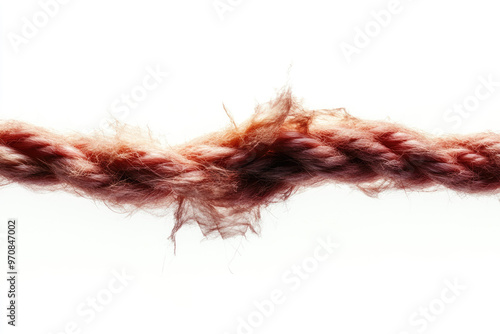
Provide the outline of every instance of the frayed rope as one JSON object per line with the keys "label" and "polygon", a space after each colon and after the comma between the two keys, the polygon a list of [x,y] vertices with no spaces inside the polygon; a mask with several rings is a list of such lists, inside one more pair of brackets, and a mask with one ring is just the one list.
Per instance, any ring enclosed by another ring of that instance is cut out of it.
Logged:
{"label": "frayed rope", "polygon": [[196,222],[205,236],[218,235],[224,238],[252,231],[258,233],[259,209],[271,203],[284,200],[299,189],[334,182],[353,185],[371,196],[388,189],[419,190],[444,187],[463,193],[498,193],[500,186],[500,135],[495,133],[438,137],[427,135],[390,122],[361,120],[346,113],[343,109],[323,110],[305,110],[288,90],[284,90],[274,100],[257,108],[255,114],[245,123],[195,140],[182,146],[166,149],[151,140],[140,141],[135,136],[124,134],[113,137],[100,135],[90,136],[77,135],[63,136],[29,124],[13,121],[0,123],[0,179],[5,183],[13,182],[36,188],[61,189],[73,192],[114,205],[130,208],[161,208],[176,205],[175,224],[170,238],[185,224]]}

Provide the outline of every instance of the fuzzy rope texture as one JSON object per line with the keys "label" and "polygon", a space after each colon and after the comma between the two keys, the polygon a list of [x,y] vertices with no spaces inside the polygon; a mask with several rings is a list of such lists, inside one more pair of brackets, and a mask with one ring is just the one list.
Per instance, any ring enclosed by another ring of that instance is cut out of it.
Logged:
{"label": "fuzzy rope texture", "polygon": [[500,188],[500,134],[490,133],[435,137],[389,122],[358,119],[346,113],[343,109],[307,110],[287,90],[280,93],[275,100],[257,107],[254,115],[246,123],[202,137],[181,146],[165,148],[150,138],[142,140],[126,131],[114,136],[61,135],[32,125],[16,121],[7,121],[0,124],[0,179],[4,184],[13,182],[36,188],[61,189],[126,208],[159,208],[175,206],[175,223],[171,237],[186,223],[197,223],[205,236],[220,234],[223,238],[252,231],[258,232],[259,209],[271,203],[284,200],[299,189],[333,182],[353,185],[371,195],[387,189],[419,190],[442,187],[465,193],[497,193]]}

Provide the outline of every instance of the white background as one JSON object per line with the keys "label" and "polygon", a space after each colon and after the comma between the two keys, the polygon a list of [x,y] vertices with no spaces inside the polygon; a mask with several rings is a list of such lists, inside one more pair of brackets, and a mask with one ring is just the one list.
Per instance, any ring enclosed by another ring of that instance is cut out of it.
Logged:
{"label": "white background", "polygon": [[[499,333],[500,301],[500,204],[497,197],[458,195],[448,190],[426,193],[390,192],[375,199],[341,185],[305,190],[288,201],[263,210],[262,235],[228,240],[205,240],[196,226],[182,229],[177,236],[177,255],[167,238],[174,222],[168,207],[154,213],[139,212],[129,216],[112,210],[103,204],[61,192],[33,192],[13,184],[0,188],[0,216],[3,236],[8,217],[19,219],[19,270],[18,327],[6,328],[5,308],[7,287],[1,279],[1,333],[357,333]],[[111,104],[140,85],[151,67],[170,73],[136,108],[113,115],[121,122],[148,128],[171,146],[229,125],[222,102],[240,123],[251,115],[257,102],[266,102],[287,82],[310,109],[344,107],[354,116],[371,119],[386,119],[430,132],[463,133],[500,129],[500,87],[493,87],[487,97],[473,100],[482,79],[500,80],[499,8],[494,1],[402,0],[382,27],[372,15],[391,7],[390,1],[220,1],[231,9],[218,13],[212,0],[194,1],[71,0],[61,5],[44,26],[16,46],[12,36],[21,37],[27,21],[32,22],[46,0],[2,1],[1,119],[23,120],[64,133],[96,131],[112,114]],[[90,320],[76,310],[90,298],[104,296],[115,271],[124,271],[134,278]],[[310,264],[319,238],[336,240],[340,246],[300,281],[298,290],[286,278],[292,265]],[[414,313],[438,304],[447,280],[459,282],[465,289],[429,321]],[[255,304],[269,299],[274,289],[284,292],[285,300],[266,315],[259,315]],[[448,109],[465,101],[479,103],[463,114]],[[348,61],[340,46],[354,45],[356,37],[359,47]],[[368,45],[360,44],[359,29],[371,28]],[[240,327],[252,316],[261,321],[258,326]],[[1,264],[5,269],[6,245],[1,239]],[[78,330],[64,330],[73,323]]]}

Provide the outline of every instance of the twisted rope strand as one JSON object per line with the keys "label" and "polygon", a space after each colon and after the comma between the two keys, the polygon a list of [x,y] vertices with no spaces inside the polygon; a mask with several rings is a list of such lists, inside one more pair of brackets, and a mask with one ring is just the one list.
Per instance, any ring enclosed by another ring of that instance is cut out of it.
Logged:
{"label": "twisted rope strand", "polygon": [[387,189],[421,190],[441,186],[463,193],[497,193],[500,188],[500,134],[484,133],[466,136],[433,137],[390,122],[361,120],[351,116],[341,109],[327,110],[305,110],[289,91],[283,91],[275,100],[257,108],[256,112],[250,120],[238,127],[227,129],[167,150],[151,142],[142,142],[124,135],[113,137],[64,136],[21,122],[11,121],[0,124],[0,178],[6,183],[14,182],[28,186],[71,191],[112,204],[136,208],[155,208],[176,205],[175,224],[171,237],[186,223],[196,222],[205,235],[218,234],[223,237],[246,233],[248,229],[257,232],[260,208],[273,202],[284,200],[298,189],[333,182],[353,185],[372,195]]}

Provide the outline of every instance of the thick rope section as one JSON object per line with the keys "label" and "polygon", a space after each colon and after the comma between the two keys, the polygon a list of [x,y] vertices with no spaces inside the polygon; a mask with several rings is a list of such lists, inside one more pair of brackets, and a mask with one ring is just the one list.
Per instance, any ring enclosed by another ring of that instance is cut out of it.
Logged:
{"label": "thick rope section", "polygon": [[101,135],[89,136],[75,135],[63,136],[29,124],[13,121],[0,123],[0,179],[5,183],[13,182],[36,188],[63,189],[111,204],[128,208],[158,208],[176,206],[174,227],[171,238],[185,224],[194,222],[198,224],[204,235],[218,234],[223,237],[246,233],[249,229],[256,232],[258,227],[259,209],[273,202],[285,200],[298,189],[334,182],[353,185],[372,195],[387,189],[421,190],[440,186],[464,193],[497,193],[500,188],[500,134],[486,133],[464,136],[433,137],[390,122],[361,120],[351,116],[341,109],[327,110],[305,110],[289,91],[284,91],[273,101],[258,107],[253,117],[244,124],[202,137],[184,145],[167,149],[158,145],[150,138],[143,140],[126,132],[113,137]]}

